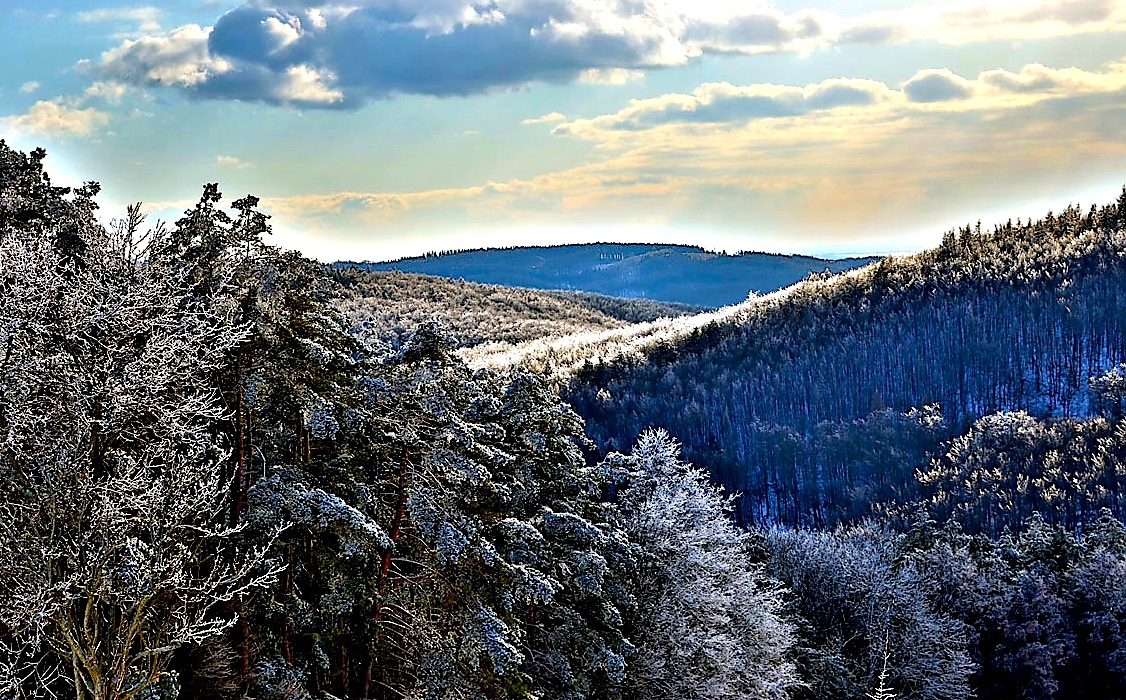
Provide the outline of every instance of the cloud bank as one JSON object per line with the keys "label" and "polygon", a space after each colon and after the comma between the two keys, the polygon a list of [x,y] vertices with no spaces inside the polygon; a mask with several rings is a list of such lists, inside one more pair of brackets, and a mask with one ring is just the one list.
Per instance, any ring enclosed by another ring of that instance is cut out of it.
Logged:
{"label": "cloud bank", "polygon": [[[750,249],[784,241],[789,251],[815,248],[825,242],[872,241],[884,235],[893,250],[932,244],[945,227],[964,223],[950,207],[987,213],[1002,203],[1041,197],[1058,204],[1059,193],[1119,180],[1126,151],[1126,62],[1093,71],[1030,64],[1018,71],[990,70],[968,78],[947,70],[923,70],[900,86],[843,77],[806,86],[705,84],[693,92],[631,102],[620,111],[585,120],[560,121],[553,113],[528,122],[555,123],[558,132],[595,143],[600,157],[571,169],[470,187],[406,192],[352,192],[267,199],[264,203],[281,225],[316,233],[316,244],[300,244],[357,258],[382,245],[381,235],[393,235],[417,247],[400,253],[421,253],[431,232],[472,223],[472,231],[522,231],[509,239],[490,239],[489,244],[505,245],[527,240],[528,232],[566,223],[580,230],[619,225],[642,231],[732,231],[732,222],[743,222],[739,240],[708,239],[711,246]],[[906,242],[910,235],[933,237]]]}
{"label": "cloud bank", "polygon": [[556,133],[573,135],[595,141],[617,141],[630,132],[638,133],[680,125],[717,125],[723,129],[742,129],[755,120],[792,118],[832,111],[864,112],[889,121],[917,111],[974,111],[1023,107],[1042,100],[1100,94],[1126,96],[1126,63],[1115,63],[1098,73],[1074,68],[1056,69],[1037,64],[1027,65],[1018,72],[989,70],[970,80],[947,69],[922,69],[897,88],[878,81],[846,78],[832,79],[802,87],[773,84],[738,86],[727,83],[706,83],[690,94],[673,93],[632,102],[616,113],[562,123],[554,128]]}
{"label": "cloud bank", "polygon": [[[320,0],[282,0],[245,4],[219,17],[212,28],[191,25],[126,41],[84,66],[103,79],[143,86],[172,87],[201,98],[246,100],[303,107],[352,108],[397,94],[469,95],[538,82],[602,82],[616,84],[636,79],[646,70],[682,65],[704,55],[809,52],[841,44],[928,41],[956,43],[1126,31],[1126,0],[941,3],[849,17],[810,9],[793,13],[759,5],[686,0],[361,0],[328,3]],[[944,101],[958,90],[938,77],[925,77],[911,89],[918,95]]]}

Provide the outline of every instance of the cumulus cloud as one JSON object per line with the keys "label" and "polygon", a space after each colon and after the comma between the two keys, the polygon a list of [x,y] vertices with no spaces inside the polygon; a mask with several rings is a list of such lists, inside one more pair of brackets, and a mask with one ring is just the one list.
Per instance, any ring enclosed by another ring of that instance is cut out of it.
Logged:
{"label": "cumulus cloud", "polygon": [[[659,18],[640,12],[618,10],[607,0],[577,3],[560,0],[505,0],[490,8],[451,2],[369,2],[348,11],[317,3],[290,3],[271,9],[249,4],[222,15],[212,28],[184,27],[168,35],[129,41],[104,54],[95,67],[103,76],[152,85],[175,86],[202,96],[282,103],[293,101],[322,106],[351,107],[398,93],[441,95],[469,94],[538,81],[598,80],[617,84],[637,77],[636,71],[649,67],[681,64],[696,54]],[[317,91],[300,90],[294,98],[296,88],[316,82]]]}
{"label": "cumulus cloud", "polygon": [[684,36],[687,41],[697,44],[705,51],[721,53],[759,54],[789,51],[807,52],[833,43],[834,38],[830,28],[840,21],[828,13],[805,11],[789,15],[771,7],[744,12],[727,13],[709,18],[687,17]]}
{"label": "cumulus cloud", "polygon": [[30,94],[36,91],[41,85],[38,81],[27,81],[22,84],[19,89],[20,94]]}
{"label": "cumulus cloud", "polygon": [[37,101],[25,114],[1,119],[4,129],[27,134],[48,137],[86,137],[109,123],[109,115],[92,108],[82,108],[70,105],[61,100]]}
{"label": "cumulus cloud", "polygon": [[284,102],[293,102],[314,105],[329,105],[342,101],[344,96],[342,92],[328,86],[333,80],[331,75],[323,74],[308,66],[301,65],[288,68],[283,79],[277,87],[277,98]]}
{"label": "cumulus cloud", "polygon": [[291,18],[287,21],[283,21],[277,17],[268,17],[261,23],[267,34],[271,36],[275,46],[269,53],[275,53],[283,50],[300,39],[301,33],[301,24],[297,18]]}
{"label": "cumulus cloud", "polygon": [[1017,41],[1091,33],[1122,32],[1126,27],[1126,5],[1119,0],[1081,0],[1016,2],[1012,0],[998,0],[986,3],[969,1],[916,5],[900,10],[877,12],[842,20],[836,39],[838,43],[886,43],[919,40],[955,44],[992,40]]}
{"label": "cumulus cloud", "polygon": [[622,85],[641,80],[645,77],[644,71],[618,68],[610,68],[606,69],[589,69],[581,72],[578,77],[578,81],[582,83],[606,85]]}
{"label": "cumulus cloud", "polygon": [[1086,71],[1075,68],[1055,69],[1039,64],[1029,64],[1016,73],[1005,70],[994,70],[981,73],[978,79],[979,83],[996,91],[1020,95],[1059,95],[1082,92],[1114,91],[1123,88],[1123,74],[1126,70],[1126,64],[1112,64],[1105,72],[1096,72]]}
{"label": "cumulus cloud", "polygon": [[[799,115],[748,119],[745,112],[730,122],[701,121],[689,113],[643,128],[588,130],[580,135],[599,139],[599,149],[581,166],[538,176],[451,190],[369,193],[353,192],[265,201],[279,224],[318,232],[304,242],[313,247],[330,240],[339,243],[340,257],[360,257],[381,231],[416,241],[436,229],[448,231],[471,221],[475,231],[511,226],[524,232],[565,222],[575,228],[628,225],[652,232],[667,227],[701,232],[738,230],[745,237],[713,246],[749,249],[756,246],[755,232],[785,240],[791,250],[843,240],[886,235],[889,249],[902,249],[931,242],[968,211],[997,213],[997,202],[1014,203],[1032,198],[1055,203],[1093,185],[1121,181],[1121,164],[1126,156],[1126,134],[1120,127],[1126,117],[1126,66],[1112,65],[1097,73],[1032,65],[1013,72],[990,71],[972,78],[973,97],[945,102],[912,102],[899,87],[842,80],[800,88],[783,86],[751,90],[718,84],[671,101],[664,112],[730,99],[771,97]],[[1031,212],[1007,209],[1001,217]]]}
{"label": "cumulus cloud", "polygon": [[[767,6],[693,0],[354,0],[346,5],[326,0],[255,0],[225,13],[209,28],[190,25],[166,34],[129,40],[103,55],[95,67],[105,77],[141,84],[176,87],[198,96],[349,109],[398,94],[465,95],[541,82],[585,81],[617,84],[641,78],[645,71],[681,65],[705,55],[809,52],[844,43],[884,43],[923,40],[956,43],[983,40],[1018,40],[1081,33],[1126,32],[1126,0],[1083,0],[979,3],[968,0],[850,16],[812,10],[789,12]],[[941,77],[931,77],[911,90],[922,97],[940,97]],[[957,86],[947,84],[948,95],[957,95]]]}
{"label": "cumulus cloud", "polygon": [[227,167],[240,170],[247,168],[251,165],[234,156],[220,155],[216,159],[216,165],[223,167]]}
{"label": "cumulus cloud", "polygon": [[112,104],[118,104],[127,92],[128,88],[123,83],[101,81],[97,81],[87,87],[83,94],[84,99],[88,98],[99,99]]}
{"label": "cumulus cloud", "polygon": [[96,67],[87,62],[80,64],[81,68],[94,71],[115,81],[140,85],[157,85],[190,89],[200,87],[216,76],[224,74],[233,68],[228,60],[212,56],[208,49],[209,30],[196,25],[185,25],[167,35],[145,37],[135,40],[126,40],[118,47],[104,53]]}
{"label": "cumulus cloud", "polygon": [[669,94],[654,98],[632,101],[629,106],[616,113],[587,120],[578,120],[555,127],[557,132],[584,135],[601,131],[637,131],[673,124],[745,123],[749,120],[799,116],[819,111],[876,105],[896,99],[897,93],[879,81],[840,78],[802,87],[771,84],[736,86],[729,83],[711,83],[702,85],[691,94]]}

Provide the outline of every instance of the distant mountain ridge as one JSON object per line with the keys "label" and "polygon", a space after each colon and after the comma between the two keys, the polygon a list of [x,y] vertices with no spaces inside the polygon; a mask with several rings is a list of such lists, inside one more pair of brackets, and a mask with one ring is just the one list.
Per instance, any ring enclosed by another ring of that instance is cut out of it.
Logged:
{"label": "distant mountain ridge", "polygon": [[741,302],[751,293],[771,292],[799,281],[812,273],[841,272],[871,263],[879,258],[825,259],[807,256],[760,253],[725,254],[711,252],[699,247],[682,245],[594,243],[570,245],[469,250],[428,255],[387,262],[337,262],[336,267],[352,267],[372,271],[397,271],[459,279],[481,283],[546,290],[573,290],[627,298],[639,298],[713,308]]}

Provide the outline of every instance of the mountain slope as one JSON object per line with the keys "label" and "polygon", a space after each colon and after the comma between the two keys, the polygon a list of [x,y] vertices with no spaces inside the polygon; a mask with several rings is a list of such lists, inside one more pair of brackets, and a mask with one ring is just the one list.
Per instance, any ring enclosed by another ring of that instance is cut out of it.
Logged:
{"label": "mountain slope", "polygon": [[589,244],[454,252],[382,263],[336,263],[341,267],[353,266],[373,271],[398,270],[404,272],[434,275],[483,283],[539,289],[579,290],[617,297],[642,298],[714,308],[743,301],[749,293],[769,292],[794,283],[810,274],[828,270],[838,272],[867,264],[875,258],[831,260],[810,257],[751,253],[736,255],[717,254],[692,246],[633,244]]}
{"label": "mountain slope", "polygon": [[467,348],[487,343],[492,347],[505,347],[537,339],[553,339],[573,333],[621,328],[633,323],[683,315],[699,311],[696,307],[637,299],[622,299],[587,293],[558,291],[554,292],[480,284],[431,276],[389,272],[370,272],[359,270],[338,270],[334,273],[344,292],[338,306],[352,324],[352,332],[370,342],[396,346],[417,327],[429,321],[439,321],[460,347]]}
{"label": "mountain slope", "polygon": [[[740,515],[749,520],[824,523],[860,516],[875,502],[921,496],[914,474],[946,440],[965,431],[976,419],[1000,411],[1024,410],[1041,419],[1085,418],[1092,413],[1088,381],[1126,360],[1126,197],[1116,204],[1086,213],[1073,208],[1035,223],[1003,226],[990,235],[966,229],[947,237],[940,249],[890,260],[838,278],[810,280],[791,289],[717,313],[711,318],[653,324],[634,348],[611,337],[578,345],[586,359],[565,358],[579,370],[567,393],[601,447],[612,450],[627,444],[645,427],[662,426],[684,442],[686,455],[731,488],[743,492]],[[606,333],[636,337],[630,329]]]}

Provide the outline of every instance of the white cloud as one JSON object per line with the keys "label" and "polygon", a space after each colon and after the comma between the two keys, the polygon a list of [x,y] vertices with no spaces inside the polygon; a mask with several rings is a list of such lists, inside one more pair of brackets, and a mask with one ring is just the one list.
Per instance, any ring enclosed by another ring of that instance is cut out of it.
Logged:
{"label": "white cloud", "polygon": [[[210,56],[208,49],[209,30],[196,25],[185,25],[164,36],[150,36],[135,40],[126,40],[118,47],[102,54],[100,63],[95,67],[98,72],[117,81],[139,84],[156,84],[171,87],[191,88],[203,84],[212,77],[230,70],[232,65],[226,60]],[[84,68],[95,68],[87,62],[79,65]]]}
{"label": "white cloud", "polygon": [[322,10],[314,8],[307,11],[307,16],[311,25],[316,29],[323,30],[327,28],[328,24],[327,18]]}
{"label": "white cloud", "polygon": [[289,21],[284,22],[277,17],[268,17],[261,22],[276,44],[271,53],[276,53],[288,47],[299,40],[301,33],[301,25],[299,19],[295,17],[289,18]]}
{"label": "white cloud", "polygon": [[520,124],[526,126],[533,125],[546,124],[566,121],[567,117],[563,114],[559,112],[551,112],[551,113],[543,115],[539,117],[526,119],[521,121]]}
{"label": "white cloud", "polygon": [[97,81],[87,87],[83,94],[85,98],[101,99],[110,104],[118,104],[124,96],[128,90],[127,86],[121,83],[115,82]]}
{"label": "white cloud", "polygon": [[216,159],[216,163],[218,166],[231,168],[240,170],[250,167],[250,163],[245,162],[236,157],[224,155],[219,155]]}
{"label": "white cloud", "polygon": [[622,85],[644,79],[645,75],[644,71],[618,68],[611,68],[607,69],[589,69],[581,72],[578,77],[579,82],[591,84],[614,85]]}
{"label": "white cloud", "polygon": [[913,102],[924,103],[944,102],[967,99],[973,96],[975,90],[973,83],[947,69],[929,69],[917,73],[904,84],[903,92],[907,98]]}
{"label": "white cloud", "polygon": [[135,26],[135,34],[153,33],[161,30],[162,11],[154,7],[146,6],[144,7],[120,8],[105,8],[89,11],[79,12],[76,16],[79,22],[88,23],[103,23],[108,22],[127,23]]}
{"label": "white cloud", "polygon": [[[691,231],[701,242],[716,234],[728,238],[711,246],[753,250],[766,242],[789,247],[784,253],[830,246],[841,252],[880,239],[886,248],[902,250],[937,240],[942,231],[980,215],[988,221],[1030,213],[1024,202],[1035,198],[1059,207],[1081,190],[1121,180],[1121,164],[1126,156],[1126,105],[1114,91],[1067,93],[1036,101],[1011,92],[993,92],[950,103],[917,104],[900,97],[882,106],[818,111],[799,116],[730,124],[679,124],[622,133],[621,142],[608,142],[582,167],[460,189],[411,192],[353,192],[267,200],[262,203],[281,227],[311,233],[293,242],[315,255],[354,259],[378,254],[380,241],[411,241],[413,246],[436,230],[482,236],[481,231],[528,232],[565,223],[573,229],[614,230],[626,224],[644,231]],[[966,113],[966,102],[977,102],[984,113]]]}
{"label": "white cloud", "polygon": [[109,115],[92,108],[81,108],[69,105],[60,100],[38,101],[24,114],[0,119],[5,129],[26,134],[49,137],[86,137],[109,123]]}
{"label": "white cloud", "polygon": [[[417,238],[472,223],[475,229],[527,231],[564,222],[573,227],[630,225],[648,230],[737,231],[781,237],[796,250],[835,241],[837,249],[882,235],[889,245],[905,245],[908,236],[938,235],[967,211],[987,213],[998,204],[1071,191],[1121,176],[1126,140],[1121,124],[1126,117],[1126,64],[1112,64],[1097,72],[1031,64],[1018,71],[986,71],[973,78],[936,70],[921,72],[920,79],[935,75],[969,88],[971,96],[926,102],[912,101],[904,86],[844,78],[804,86],[707,84],[690,93],[636,101],[617,113],[561,126],[599,146],[587,163],[571,169],[463,188],[408,192],[351,192],[270,199],[263,204],[285,228],[316,230],[303,244],[317,247],[330,240],[349,256],[384,235]],[[727,245],[746,249],[756,244],[745,237]],[[526,120],[559,123],[557,114]]]}
{"label": "white cloud", "polygon": [[685,38],[690,42],[698,45],[702,51],[709,53],[765,54],[786,52],[807,53],[834,43],[835,39],[832,28],[841,21],[831,14],[806,10],[791,15],[773,8],[754,8],[748,11],[731,6],[725,14],[710,13],[703,18],[689,14],[686,24]]}
{"label": "white cloud", "polygon": [[[262,0],[244,4],[220,16],[212,29],[189,25],[167,34],[128,41],[103,55],[99,68],[105,77],[141,84],[177,87],[203,97],[347,108],[405,93],[448,96],[480,93],[538,82],[597,82],[620,84],[641,78],[646,71],[681,65],[701,56],[730,54],[807,53],[849,43],[1016,41],[1080,34],[1126,33],[1126,0],[1025,0],[932,2],[894,10],[850,15],[818,10],[785,11],[764,4],[715,0],[422,0],[354,0],[345,6],[322,0]],[[943,97],[940,75],[911,87],[917,98]],[[958,85],[944,85],[957,94]]]}
{"label": "white cloud", "polygon": [[595,138],[606,132],[637,132],[668,125],[703,124],[742,124],[758,119],[794,117],[821,111],[878,106],[896,100],[899,94],[879,81],[841,78],[828,80],[803,87],[769,84],[738,86],[727,83],[710,83],[702,85],[691,94],[668,94],[653,98],[631,101],[629,105],[616,113],[562,124],[555,128],[557,132]]}
{"label": "white cloud", "polygon": [[832,79],[802,87],[774,84],[732,85],[728,83],[704,83],[691,94],[674,93],[635,101],[615,113],[558,124],[554,131],[596,141],[615,142],[655,129],[684,129],[703,124],[714,124],[726,129],[739,129],[756,120],[791,119],[839,110],[849,112],[865,111],[885,116],[891,111],[900,115],[916,111],[966,111],[1022,107],[1051,98],[1126,91],[1126,63],[1114,63],[1099,73],[1075,68],[1055,69],[1032,63],[1016,73],[1003,70],[987,71],[970,80],[947,69],[926,69],[917,72],[898,89],[877,81],[856,79]]}
{"label": "white cloud", "polygon": [[899,10],[872,13],[842,20],[835,40],[843,43],[895,43],[909,41],[936,41],[949,44],[963,44],[981,41],[1024,41],[1053,37],[1126,31],[1126,4],[1120,0],[1036,0],[1029,2],[997,0],[988,3],[963,0],[959,2],[922,4]]}
{"label": "white cloud", "polygon": [[41,85],[38,81],[26,81],[20,86],[19,91],[22,94],[30,94],[36,91]]}
{"label": "white cloud", "polygon": [[326,105],[338,102],[343,99],[343,93],[339,90],[333,89],[327,86],[334,80],[332,76],[319,72],[315,69],[305,65],[299,65],[288,68],[284,80],[277,89],[277,95],[283,102],[294,102],[318,105]]}

